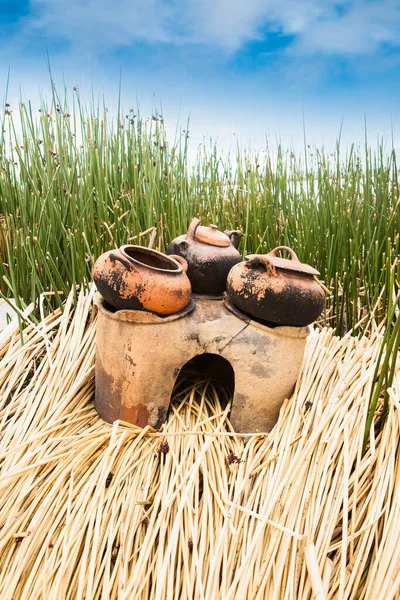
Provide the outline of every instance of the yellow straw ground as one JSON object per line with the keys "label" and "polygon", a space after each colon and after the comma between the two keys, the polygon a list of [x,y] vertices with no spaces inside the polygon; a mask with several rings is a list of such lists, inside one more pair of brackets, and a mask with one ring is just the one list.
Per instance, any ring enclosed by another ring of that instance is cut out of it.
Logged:
{"label": "yellow straw ground", "polygon": [[81,294],[74,310],[69,297],[63,312],[56,312],[36,326],[28,323],[23,333],[24,346],[17,327],[12,323],[0,335],[0,596],[1,600],[124,599],[266,599],[357,598],[389,600],[400,597],[400,370],[395,376],[385,420],[378,411],[366,454],[362,455],[363,435],[374,372],[382,334],[376,330],[369,338],[335,337],[330,329],[313,332],[308,341],[302,375],[292,398],[285,402],[278,423],[270,435],[235,435],[229,423],[229,402],[212,382],[182,382],[176,393],[168,421],[160,434],[117,423],[111,426],[102,422],[93,408],[95,335],[96,322],[90,294]]}

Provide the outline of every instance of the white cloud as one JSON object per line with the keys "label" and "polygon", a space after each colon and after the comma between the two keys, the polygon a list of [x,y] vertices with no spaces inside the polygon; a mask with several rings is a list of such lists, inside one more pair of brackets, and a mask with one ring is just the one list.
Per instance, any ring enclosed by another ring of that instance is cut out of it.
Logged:
{"label": "white cloud", "polygon": [[25,21],[25,34],[29,32],[68,41],[76,49],[84,49],[99,54],[101,50],[129,45],[139,42],[160,42],[178,45],[201,44],[213,46],[228,53],[235,52],[247,41],[268,38],[268,32],[277,32],[294,36],[293,48],[300,53],[320,52],[329,54],[356,55],[377,51],[384,45],[399,46],[400,2],[395,0],[209,0],[80,0],[31,0],[32,16]]}
{"label": "white cloud", "polygon": [[400,39],[398,35],[400,28],[400,4],[397,0],[363,1],[359,0],[343,4],[343,12],[339,11],[332,17],[318,19],[314,26],[301,31],[296,44],[302,51],[311,52],[321,52],[327,54],[356,55],[369,54],[375,52],[384,45],[396,47],[400,46]]}
{"label": "white cloud", "polygon": [[149,40],[157,42],[164,42],[170,39],[168,20],[172,13],[167,3],[157,0],[146,0],[142,2],[135,0],[71,0],[67,2],[63,0],[33,0],[31,4],[32,18],[28,24],[35,32],[42,32],[49,36],[60,37],[70,41],[77,46],[90,46],[100,52],[102,48],[122,46],[137,41]]}

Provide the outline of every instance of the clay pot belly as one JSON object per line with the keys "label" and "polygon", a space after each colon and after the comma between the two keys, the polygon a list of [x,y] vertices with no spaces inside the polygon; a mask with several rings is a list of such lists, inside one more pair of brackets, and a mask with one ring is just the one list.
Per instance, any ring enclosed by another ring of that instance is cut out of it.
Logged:
{"label": "clay pot belly", "polygon": [[189,279],[186,275],[187,265],[186,261],[180,257],[168,256],[156,251],[138,246],[126,245],[117,250],[113,250],[105,253],[96,261],[93,270],[93,276],[98,290],[105,300],[113,307],[117,309],[128,309],[149,311],[159,315],[169,315],[181,311],[189,304],[191,297],[191,287]]}
{"label": "clay pot belly", "polygon": [[226,288],[226,281],[228,273],[233,266],[241,261],[241,256],[237,249],[241,238],[243,234],[238,230],[221,233],[214,224],[207,227],[201,226],[199,219],[193,218],[186,235],[179,236],[172,241],[166,251],[168,255],[180,255],[188,261],[188,276],[191,282],[193,292],[197,294],[214,295],[222,295]]}
{"label": "clay pot belly", "polygon": [[[203,244],[195,243],[189,247],[185,257],[188,263],[188,274],[192,287],[193,293],[211,295],[221,295],[225,292],[227,275],[232,267],[242,260],[238,252],[236,256],[226,256],[210,252],[210,249]],[[178,252],[184,252],[184,245]],[[172,249],[167,249],[168,254]]]}
{"label": "clay pot belly", "polygon": [[283,276],[278,274],[272,279],[262,285],[259,280],[247,277],[245,273],[243,278],[236,272],[235,277],[235,283],[228,279],[228,298],[242,311],[258,319],[281,325],[304,327],[314,321],[322,311],[324,303],[324,295],[320,293],[321,287],[311,278],[303,278],[287,273]]}
{"label": "clay pot belly", "polygon": [[[324,292],[314,277],[315,270],[299,262],[293,250],[281,247],[274,250],[268,255],[252,255],[248,257],[248,261],[237,265],[229,272],[227,283],[227,295],[229,299],[237,308],[257,319],[279,325],[296,326],[303,327],[311,323],[321,314],[324,304]],[[279,248],[287,250],[292,254],[292,260],[281,259],[276,257],[276,252]]]}

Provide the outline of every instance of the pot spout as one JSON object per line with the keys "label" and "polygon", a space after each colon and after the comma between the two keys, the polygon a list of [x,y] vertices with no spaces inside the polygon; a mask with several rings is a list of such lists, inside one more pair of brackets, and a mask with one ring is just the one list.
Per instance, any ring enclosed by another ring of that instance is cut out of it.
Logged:
{"label": "pot spout", "polygon": [[244,234],[239,230],[225,230],[224,233],[228,236],[230,240],[232,245],[237,249],[238,249],[241,239],[242,238]]}

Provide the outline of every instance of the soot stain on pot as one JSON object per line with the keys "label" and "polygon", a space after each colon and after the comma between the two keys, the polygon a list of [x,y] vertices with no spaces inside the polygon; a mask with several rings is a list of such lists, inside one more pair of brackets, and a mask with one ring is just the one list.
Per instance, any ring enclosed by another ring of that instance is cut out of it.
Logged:
{"label": "soot stain on pot", "polygon": [[96,372],[96,409],[104,420],[110,423],[120,418],[118,403],[114,402],[114,398],[119,398],[121,394],[121,384],[111,375],[104,369],[102,364],[97,357]]}
{"label": "soot stain on pot", "polygon": [[233,283],[233,288],[237,294],[247,301],[248,301],[249,297],[257,302],[261,302],[264,298],[265,292],[264,288],[260,284],[259,275],[260,269],[254,269],[248,273],[240,275],[241,283],[237,284]]}
{"label": "soot stain on pot", "polygon": [[131,368],[131,374],[134,375],[135,373],[135,369],[137,365],[136,362],[135,363],[133,359],[129,354],[125,354],[125,360],[129,365]]}
{"label": "soot stain on pot", "polygon": [[257,363],[253,364],[250,370],[250,371],[253,375],[267,379],[271,377],[271,371],[266,366],[261,363]]}
{"label": "soot stain on pot", "polygon": [[[228,339],[228,343],[229,343],[234,339],[233,337],[229,339],[227,337],[226,335],[220,335],[213,338],[213,343],[217,344],[220,342],[225,341]],[[234,337],[236,337],[235,335]]]}
{"label": "soot stain on pot", "polygon": [[195,341],[200,349],[204,352],[206,352],[208,344],[207,343],[202,341],[199,333],[194,332],[184,337],[186,338],[183,338],[187,341]]}
{"label": "soot stain on pot", "polygon": [[226,288],[226,281],[229,270],[234,265],[229,263],[232,261],[226,261],[217,257],[209,257],[211,258],[206,258],[200,263],[189,263],[188,277],[191,281],[193,290],[194,293],[205,294],[211,294],[218,295],[223,293]]}
{"label": "soot stain on pot", "polygon": [[245,406],[247,401],[247,396],[241,393],[235,393],[233,401],[233,408],[237,407],[238,408],[242,408],[242,410]]}
{"label": "soot stain on pot", "polygon": [[185,294],[184,290],[180,289],[177,289],[172,292],[172,293],[175,297],[179,298],[179,299],[183,297]]}
{"label": "soot stain on pot", "polygon": [[196,341],[200,346],[201,342],[200,339],[200,335],[197,333],[194,332],[186,336],[185,337],[184,339],[188,341]]}
{"label": "soot stain on pot", "polygon": [[[295,288],[293,285],[288,288],[287,294],[280,295],[273,290],[271,294],[273,298],[273,302],[276,307],[274,314],[274,321],[279,324],[289,326],[303,326],[313,321],[320,312],[320,307],[314,302],[310,301],[308,305],[303,303],[304,292]],[[323,306],[323,301],[322,303],[321,311]]]}
{"label": "soot stain on pot", "polygon": [[131,293],[132,297],[133,298],[137,298],[138,301],[141,305],[143,309],[143,305],[140,299],[146,292],[147,291],[146,286],[141,283],[136,283],[135,286],[135,290],[133,296]]}
{"label": "soot stain on pot", "polygon": [[160,406],[158,409],[157,414],[157,420],[154,426],[155,429],[159,429],[164,422],[165,422],[167,414],[167,410],[164,406]]}
{"label": "soot stain on pot", "polygon": [[[228,280],[228,286],[227,293],[229,300],[241,310],[252,316],[257,321],[279,325],[298,327],[303,327],[314,321],[323,310],[324,300],[324,294],[316,283],[312,274],[302,271],[290,270],[290,267],[269,269],[269,264],[263,255],[248,256],[248,263],[242,263],[233,269]],[[262,265],[256,263],[257,259],[262,262]]]}
{"label": "soot stain on pot", "polygon": [[129,295],[126,282],[123,276],[124,272],[118,269],[113,270],[115,271],[109,273],[108,277],[104,277],[110,289],[110,291],[115,292],[115,297],[126,299]]}
{"label": "soot stain on pot", "polygon": [[143,305],[137,298],[133,297],[129,299],[129,306],[128,308],[132,310],[144,310]]}
{"label": "soot stain on pot", "polygon": [[111,305],[118,309],[123,309],[128,308],[127,301],[129,301],[129,307],[135,304],[134,309],[142,309],[142,305],[137,303],[136,298],[130,299],[129,289],[123,276],[123,272],[119,270],[115,270],[112,274],[104,274],[104,271],[99,277],[96,284],[100,292],[103,296],[107,296]]}
{"label": "soot stain on pot", "polygon": [[261,359],[271,351],[276,344],[273,340],[267,337],[263,340],[263,344],[259,344],[259,335],[255,332],[253,333],[251,328],[246,330],[248,334],[240,339],[240,343],[247,347],[248,346],[253,347],[248,350],[246,348],[246,352],[249,351],[254,356]]}

